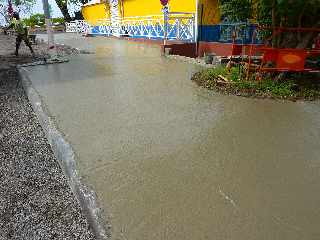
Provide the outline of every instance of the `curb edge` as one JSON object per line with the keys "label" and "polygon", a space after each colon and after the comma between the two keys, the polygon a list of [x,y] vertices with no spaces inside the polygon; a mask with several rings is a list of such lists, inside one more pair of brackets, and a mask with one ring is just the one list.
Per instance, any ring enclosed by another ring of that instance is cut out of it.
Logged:
{"label": "curb edge", "polygon": [[106,240],[111,238],[110,224],[107,224],[102,214],[103,210],[99,206],[97,199],[96,193],[81,182],[80,178],[76,169],[76,161],[74,152],[70,144],[66,141],[61,133],[56,127],[54,121],[50,118],[45,109],[40,96],[33,86],[28,74],[28,72],[23,66],[17,66],[21,83],[32,107],[37,117],[55,156],[67,179],[69,185],[80,205],[81,209],[89,224],[95,236],[98,240]]}

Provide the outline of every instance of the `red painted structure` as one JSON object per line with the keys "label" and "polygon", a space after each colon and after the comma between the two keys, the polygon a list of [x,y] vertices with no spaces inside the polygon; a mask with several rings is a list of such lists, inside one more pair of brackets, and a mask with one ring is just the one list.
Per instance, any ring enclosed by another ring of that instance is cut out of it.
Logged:
{"label": "red painted structure", "polygon": [[214,53],[215,55],[222,56],[230,56],[232,52],[232,48],[233,44],[232,43],[228,43],[210,42],[206,42],[200,41],[198,44],[198,54],[196,54],[200,57],[204,56],[205,53]]}
{"label": "red painted structure", "polygon": [[196,58],[197,57],[196,52],[197,48],[196,47],[196,43],[185,43],[171,42],[164,45],[162,46],[164,50],[165,49],[170,48],[170,54],[184,56],[192,58]]}
{"label": "red painted structure", "polygon": [[[262,53],[262,60],[261,64],[260,71],[267,72],[320,72],[320,68],[306,67],[306,59],[309,57],[320,57],[320,49],[308,49],[286,48],[276,48],[264,46],[259,48]],[[272,40],[275,36],[281,33],[288,32],[294,32],[299,33],[304,32],[313,33],[320,33],[320,28],[278,28],[274,29],[266,27],[258,27],[263,30],[268,30],[272,29],[273,33],[270,39],[267,40]],[[266,64],[270,62],[274,64],[271,67]],[[315,38],[315,44],[317,44],[317,40]],[[250,65],[250,58],[249,63]]]}
{"label": "red painted structure", "polygon": [[[250,44],[249,47],[248,62],[249,66],[247,70],[247,77],[249,77],[250,66],[252,62],[252,55],[258,55],[262,56],[261,60],[261,64],[259,70],[261,72],[320,72],[320,67],[308,67],[306,63],[307,58],[311,57],[320,58],[320,48],[317,46],[320,42],[319,35],[315,40],[314,49],[281,48],[277,48],[268,46],[268,44],[260,45]],[[259,30],[272,30],[274,34],[265,42],[270,42],[274,37],[280,33],[287,32],[313,32],[320,33],[320,29],[316,28],[279,28],[273,29],[269,27],[258,27]],[[232,44],[231,52],[231,56],[238,55],[238,56],[245,55],[244,52],[247,52],[248,45]],[[253,34],[252,43],[254,42],[256,34]]]}
{"label": "red painted structure", "polygon": [[[263,55],[261,66],[261,71],[277,72],[316,72],[314,71],[320,72],[320,69],[313,68],[309,68],[305,67],[307,57],[320,57],[320,50],[293,49],[279,49],[264,47],[266,48],[260,48],[260,51],[262,51]],[[275,63],[273,67],[268,67],[264,66],[269,62]]]}

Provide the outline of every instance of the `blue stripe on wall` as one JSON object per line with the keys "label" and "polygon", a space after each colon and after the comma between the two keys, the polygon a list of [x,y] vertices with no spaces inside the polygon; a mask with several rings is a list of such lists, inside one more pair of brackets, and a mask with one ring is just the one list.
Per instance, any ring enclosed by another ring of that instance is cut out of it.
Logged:
{"label": "blue stripe on wall", "polygon": [[[197,29],[199,29],[198,38],[199,41],[212,42],[232,43],[233,41],[232,36],[232,32],[236,29],[237,35],[235,42],[239,44],[248,44],[252,42],[252,35],[255,29],[255,25],[250,25],[242,29],[237,28],[233,25],[202,25]],[[253,43],[259,43],[260,41],[256,39]]]}

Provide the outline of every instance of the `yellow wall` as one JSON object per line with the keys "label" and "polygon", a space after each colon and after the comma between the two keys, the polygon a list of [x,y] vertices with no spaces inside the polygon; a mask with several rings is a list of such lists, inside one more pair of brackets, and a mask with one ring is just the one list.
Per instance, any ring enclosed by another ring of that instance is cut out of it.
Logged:
{"label": "yellow wall", "polygon": [[89,23],[93,25],[96,24],[97,20],[107,18],[109,18],[109,9],[108,5],[101,3],[103,4],[97,4],[86,6],[82,8],[82,13],[85,20]]}
{"label": "yellow wall", "polygon": [[[198,11],[199,25],[211,25],[219,23],[220,21],[219,1],[217,0],[199,0],[199,4],[198,7],[199,11]],[[201,16],[201,5],[203,6],[202,21],[200,20]]]}
{"label": "yellow wall", "polygon": [[[119,3],[119,13],[121,17],[123,11],[124,17],[140,16],[153,15],[159,15],[163,14],[161,10],[162,6],[159,0],[123,0],[123,5]],[[211,25],[216,24],[220,22],[219,4],[219,0],[199,0],[198,6],[199,12],[199,24],[201,24],[200,19],[200,14],[201,4],[203,6],[202,25]],[[101,3],[102,4],[97,4],[83,7],[82,12],[85,20],[91,24],[95,24],[98,19],[108,18],[110,17],[109,8],[107,4]],[[170,12],[196,12],[196,0],[169,0]],[[123,6],[123,9],[120,8]]]}
{"label": "yellow wall", "polygon": [[[163,14],[162,11],[162,6],[160,2],[160,0],[123,0],[124,10],[124,17],[139,16],[154,15],[158,15]],[[175,12],[195,12],[196,10],[196,0],[171,0],[169,1],[170,11]]]}

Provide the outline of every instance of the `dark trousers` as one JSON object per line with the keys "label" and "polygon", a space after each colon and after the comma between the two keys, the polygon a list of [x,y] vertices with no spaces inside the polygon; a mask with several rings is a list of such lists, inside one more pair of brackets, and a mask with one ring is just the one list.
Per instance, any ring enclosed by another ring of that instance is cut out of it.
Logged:
{"label": "dark trousers", "polygon": [[15,55],[18,55],[18,52],[22,41],[24,41],[26,45],[30,50],[33,55],[34,53],[34,52],[32,48],[31,44],[28,37],[28,34],[18,34],[16,40],[16,50]]}

